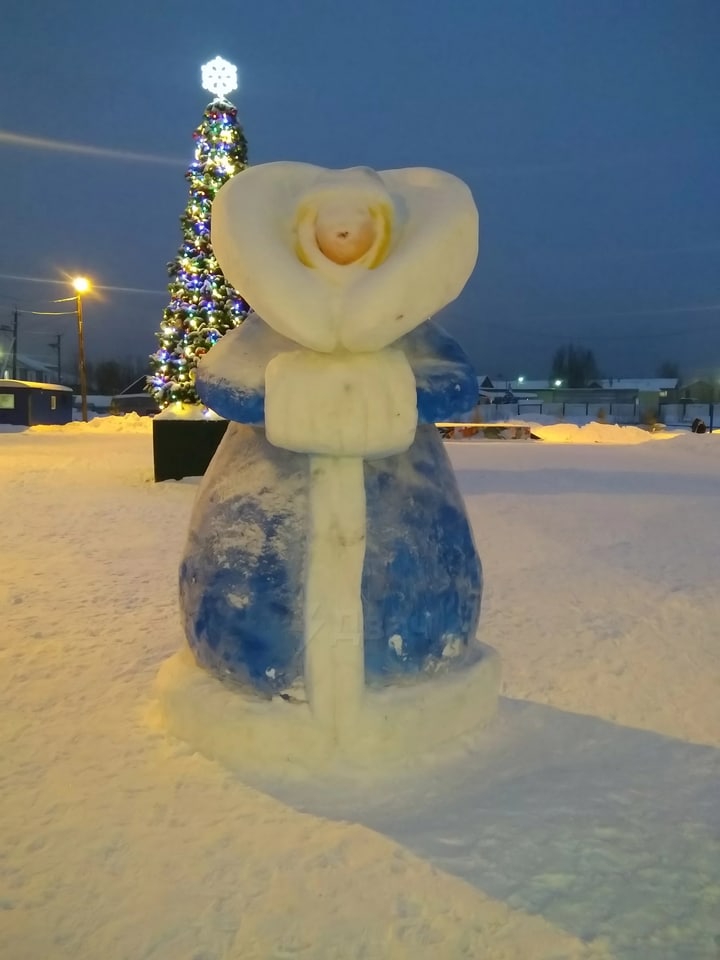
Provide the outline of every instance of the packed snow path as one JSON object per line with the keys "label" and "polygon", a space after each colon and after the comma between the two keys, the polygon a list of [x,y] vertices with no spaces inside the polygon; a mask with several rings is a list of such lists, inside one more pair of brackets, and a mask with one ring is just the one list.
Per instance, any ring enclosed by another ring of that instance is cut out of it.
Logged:
{"label": "packed snow path", "polygon": [[168,740],[148,723],[149,698],[157,666],[181,644],[175,576],[196,484],[152,484],[150,425],[130,418],[0,434],[0,499],[5,547],[0,554],[1,775],[0,955],[15,959],[204,960],[337,957],[630,958],[637,960],[716,959],[720,932],[719,750],[720,742],[720,441],[715,437],[686,437],[631,446],[471,443],[449,445],[466,496],[488,581],[481,636],[503,655],[505,698],[494,726],[439,766],[402,770],[378,791],[367,777],[359,783],[250,783]]}

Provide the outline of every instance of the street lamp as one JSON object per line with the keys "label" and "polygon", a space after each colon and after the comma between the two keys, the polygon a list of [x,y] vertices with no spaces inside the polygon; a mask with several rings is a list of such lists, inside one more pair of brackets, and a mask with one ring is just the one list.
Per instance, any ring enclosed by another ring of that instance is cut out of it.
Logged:
{"label": "street lamp", "polygon": [[83,319],[82,296],[90,290],[90,282],[86,277],[78,276],[71,281],[76,293],[76,303],[78,338],[79,372],[80,376],[81,404],[82,421],[87,422],[88,418],[87,411],[87,382],[84,340]]}
{"label": "street lamp", "polygon": [[[563,379],[555,379],[553,382],[552,397],[552,401],[554,404],[557,403],[556,392],[557,388],[561,387],[563,383]],[[563,401],[562,406],[562,414],[564,417],[565,411],[565,404]]]}

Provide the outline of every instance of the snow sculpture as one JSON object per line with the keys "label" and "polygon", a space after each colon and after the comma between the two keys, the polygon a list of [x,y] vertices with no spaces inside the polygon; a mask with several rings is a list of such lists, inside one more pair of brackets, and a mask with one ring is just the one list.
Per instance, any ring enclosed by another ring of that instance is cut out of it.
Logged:
{"label": "snow sculpture", "polygon": [[160,698],[172,729],[217,756],[253,757],[397,754],[447,739],[483,723],[494,711],[498,682],[498,657],[475,640],[482,593],[481,567],[456,481],[434,423],[458,416],[477,403],[476,377],[460,346],[427,317],[454,299],[465,285],[477,259],[478,216],[469,188],[453,176],[430,169],[332,171],[301,163],[274,163],[248,169],[221,188],[213,205],[212,243],[224,274],[255,309],[242,326],[223,337],[198,365],[196,388],[206,406],[232,421],[198,493],[180,576],[181,604],[189,647],[202,673],[185,652],[163,669]]}

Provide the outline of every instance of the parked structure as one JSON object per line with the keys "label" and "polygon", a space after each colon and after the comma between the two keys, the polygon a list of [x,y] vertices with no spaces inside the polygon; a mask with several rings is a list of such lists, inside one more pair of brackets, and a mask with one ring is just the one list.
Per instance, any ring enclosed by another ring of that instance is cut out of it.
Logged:
{"label": "parked structure", "polygon": [[160,408],[154,397],[144,390],[147,379],[144,374],[133,382],[120,393],[112,397],[110,408],[110,414],[119,415],[134,412],[139,414],[152,416],[159,412]]}
{"label": "parked structure", "polygon": [[[86,399],[88,413],[98,416],[110,415],[112,398],[110,396],[94,394],[89,394]],[[81,415],[82,407],[81,396],[75,393],[74,400],[74,409]]]}
{"label": "parked structure", "polygon": [[73,408],[72,406],[73,394],[70,388],[61,385],[9,379],[0,379],[0,424],[31,426],[43,424],[64,424],[72,421]]}

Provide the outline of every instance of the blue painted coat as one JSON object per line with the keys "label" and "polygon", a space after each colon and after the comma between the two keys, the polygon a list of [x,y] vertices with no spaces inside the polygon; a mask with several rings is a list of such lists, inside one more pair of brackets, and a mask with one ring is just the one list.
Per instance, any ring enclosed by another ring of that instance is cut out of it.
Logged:
{"label": "blue painted coat", "polygon": [[[225,335],[198,368],[196,388],[205,405],[232,421],[199,489],[180,572],[180,598],[187,638],[198,662],[217,676],[251,686],[263,696],[284,691],[303,675],[304,576],[308,531],[309,457],[270,446],[263,430],[264,368],[277,351],[298,347],[274,333],[254,314],[239,328]],[[366,682],[386,683],[420,671],[431,670],[452,655],[459,666],[477,628],[482,594],[482,573],[471,530],[453,471],[434,423],[462,415],[477,403],[477,380],[469,362],[459,345],[436,324],[430,321],[392,345],[405,351],[416,378],[419,423],[414,443],[406,453],[364,463],[367,511],[366,548],[362,582]]]}

